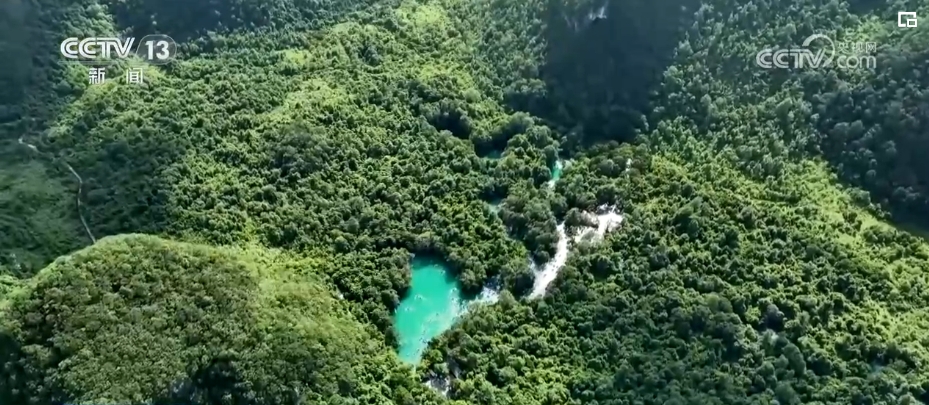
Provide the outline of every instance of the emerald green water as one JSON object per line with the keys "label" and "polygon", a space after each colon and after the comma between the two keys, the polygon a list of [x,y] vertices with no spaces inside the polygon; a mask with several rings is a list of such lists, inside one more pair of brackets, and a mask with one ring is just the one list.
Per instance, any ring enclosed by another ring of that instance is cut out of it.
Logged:
{"label": "emerald green water", "polygon": [[497,160],[502,158],[503,150],[492,150],[483,157],[489,159],[493,160]]}
{"label": "emerald green water", "polygon": [[401,301],[395,313],[395,327],[399,336],[399,357],[405,362],[413,364],[418,363],[429,341],[451,327],[463,312],[463,302],[458,281],[453,277],[445,264],[434,259],[417,257],[411,262],[412,280],[411,287],[407,294]]}
{"label": "emerald green water", "polygon": [[551,169],[552,173],[552,176],[551,181],[553,182],[557,182],[562,176],[564,165],[561,160],[557,160],[553,168]]}
{"label": "emerald green water", "polygon": [[487,202],[489,208],[491,212],[496,213],[500,210],[503,199],[494,199],[492,200]]}
{"label": "emerald green water", "polygon": [[[399,342],[399,356],[402,361],[412,364],[418,363],[430,341],[451,327],[465,311],[467,302],[461,294],[459,283],[450,272],[447,266],[441,261],[426,257],[415,257],[411,263],[412,280],[410,288],[401,301],[394,315],[394,326],[398,334]],[[552,169],[552,178],[548,184],[552,185],[561,178],[564,166],[563,162],[558,160]],[[494,212],[498,210],[502,200],[488,201],[489,208]]]}

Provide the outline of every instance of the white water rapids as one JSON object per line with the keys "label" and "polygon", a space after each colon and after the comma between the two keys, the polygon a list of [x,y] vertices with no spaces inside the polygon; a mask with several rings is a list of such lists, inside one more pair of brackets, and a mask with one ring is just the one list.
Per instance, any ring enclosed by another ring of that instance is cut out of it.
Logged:
{"label": "white water rapids", "polygon": [[[530,265],[535,275],[534,285],[529,297],[534,298],[544,296],[546,290],[566,262],[571,245],[579,242],[587,238],[594,242],[603,238],[606,233],[615,229],[621,225],[623,217],[614,206],[604,205],[598,207],[596,213],[585,213],[590,222],[595,223],[596,227],[584,227],[578,230],[573,239],[568,237],[564,223],[558,224],[556,228],[558,239],[555,256],[548,262],[540,266],[530,259]],[[571,162],[558,160],[555,165],[555,170],[560,171],[566,169]],[[553,189],[558,179],[552,179],[546,185]],[[631,159],[626,161],[627,168],[631,166]]]}
{"label": "white water rapids", "polygon": [[[537,265],[530,260],[530,265],[535,275],[534,286],[528,298],[533,299],[542,297],[551,283],[566,263],[571,246],[582,241],[596,242],[602,239],[607,233],[616,229],[621,225],[624,218],[614,206],[599,206],[596,213],[586,213],[588,219],[597,226],[579,228],[573,238],[568,237],[564,223],[558,224],[557,229],[559,237],[556,247],[556,254],[550,261],[541,266]],[[492,304],[496,302],[499,296],[499,284],[494,281],[485,286],[479,297],[469,303],[462,303],[458,317],[468,311],[469,304]],[[452,374],[452,378],[435,376],[427,381],[427,385],[447,397],[451,386],[451,379],[458,378],[458,369],[453,363],[448,364]]]}
{"label": "white water rapids", "polygon": [[[548,287],[557,277],[558,273],[565,265],[572,246],[583,241],[595,243],[603,239],[605,235],[621,226],[624,218],[615,206],[603,205],[597,208],[596,212],[585,212],[586,218],[595,226],[587,226],[577,229],[573,237],[569,237],[564,223],[557,224],[556,229],[558,236],[555,255],[552,259],[540,266],[530,259],[530,266],[535,276],[533,288],[529,295],[530,300],[544,296]],[[464,315],[470,303],[485,304],[494,304],[499,298],[499,283],[495,280],[487,284],[478,298],[460,306],[459,316]],[[447,396],[451,385],[450,379],[446,377],[432,377],[428,382],[429,386]],[[557,161],[556,166],[558,170],[564,169],[570,162]],[[452,372],[452,379],[457,377],[457,367],[453,364],[449,364],[449,368]],[[558,179],[553,179],[546,184],[553,188]],[[632,162],[627,161],[627,168]]]}
{"label": "white water rapids", "polygon": [[593,227],[582,227],[572,239],[567,235],[564,223],[556,225],[559,238],[557,243],[555,256],[548,262],[541,266],[531,263],[535,278],[532,291],[528,297],[533,298],[543,297],[548,287],[566,263],[571,246],[585,239],[594,242],[601,240],[606,233],[619,227],[622,223],[623,217],[615,207],[605,205],[598,207],[597,213],[585,213],[592,222],[597,225]]}
{"label": "white water rapids", "polygon": [[[567,166],[571,161],[565,161],[559,160],[555,162],[554,171],[561,173]],[[546,183],[546,187],[553,188],[559,179],[561,174],[559,174],[558,178],[553,178]]]}

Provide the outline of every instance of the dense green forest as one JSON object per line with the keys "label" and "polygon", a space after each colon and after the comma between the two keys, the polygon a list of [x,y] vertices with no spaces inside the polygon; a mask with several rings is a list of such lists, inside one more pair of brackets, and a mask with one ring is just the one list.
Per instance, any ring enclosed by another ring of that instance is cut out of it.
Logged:
{"label": "dense green forest", "polygon": [[[222,249],[166,241],[153,236],[127,235],[104,238],[93,246],[57,260],[20,290],[10,295],[6,313],[8,327],[3,334],[5,371],[0,390],[3,403],[11,404],[76,402],[83,403],[141,403],[152,399],[154,404],[201,403],[294,403],[297,397],[309,403],[395,403],[418,404],[434,402],[438,394],[410,379],[373,332],[352,317],[317,276],[317,259],[294,260],[281,253],[252,248]],[[392,383],[389,391],[378,388],[384,383]]]}
{"label": "dense green forest", "polygon": [[[929,145],[929,30],[897,28],[897,11],[929,15],[929,4],[915,0],[628,0],[483,0],[309,1],[12,0],[0,4],[0,48],[16,56],[0,73],[0,391],[1,404],[414,404],[447,403],[496,405],[625,404],[929,404],[929,241],[929,166],[919,156]],[[409,258],[414,253],[444,258],[469,294],[496,278],[504,289],[498,303],[473,310],[432,344],[415,371],[396,359],[392,313],[410,286]],[[117,79],[128,66],[145,66],[145,85],[88,85],[86,67],[61,61],[57,46],[64,37],[112,34],[142,36],[158,32],[177,39],[179,60],[158,68],[133,59],[113,63],[106,75]],[[758,50],[795,47],[816,32],[842,43],[874,43],[875,69],[763,69],[754,64]],[[626,221],[603,241],[578,244],[544,299],[526,299],[534,277],[528,261],[547,262],[556,252],[556,223],[580,224],[584,212],[605,204],[621,207]],[[559,158],[572,161],[554,188],[546,185]],[[437,377],[452,381],[445,397],[422,383]]]}

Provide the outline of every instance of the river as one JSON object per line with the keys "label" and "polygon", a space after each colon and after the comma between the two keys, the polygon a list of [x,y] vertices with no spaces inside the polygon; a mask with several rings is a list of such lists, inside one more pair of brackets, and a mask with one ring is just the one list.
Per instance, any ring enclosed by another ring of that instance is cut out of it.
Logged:
{"label": "river", "polygon": [[[396,330],[399,336],[399,356],[405,363],[418,364],[429,342],[453,326],[456,321],[466,313],[471,304],[477,302],[494,303],[497,297],[496,283],[491,283],[478,298],[469,300],[462,296],[460,285],[445,263],[435,258],[415,257],[411,263],[412,280],[410,289],[402,299],[394,316]],[[529,263],[535,275],[533,288],[529,295],[530,299],[542,297],[567,260],[572,245],[585,240],[595,242],[604,237],[606,233],[619,227],[624,219],[614,206],[602,205],[594,212],[585,213],[595,226],[573,230],[571,238],[568,234],[564,223],[557,224],[558,240],[554,257],[545,264]],[[568,164],[559,160],[552,169],[552,179],[548,182],[548,187],[554,187]],[[498,204],[491,203],[492,210]]]}

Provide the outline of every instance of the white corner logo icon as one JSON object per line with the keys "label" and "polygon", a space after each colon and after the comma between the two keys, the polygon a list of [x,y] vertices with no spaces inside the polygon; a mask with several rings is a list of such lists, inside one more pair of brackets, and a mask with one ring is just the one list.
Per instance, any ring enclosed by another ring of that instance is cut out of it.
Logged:
{"label": "white corner logo icon", "polygon": [[898,12],[898,17],[897,26],[900,27],[914,28],[917,27],[917,17],[916,12]]}

